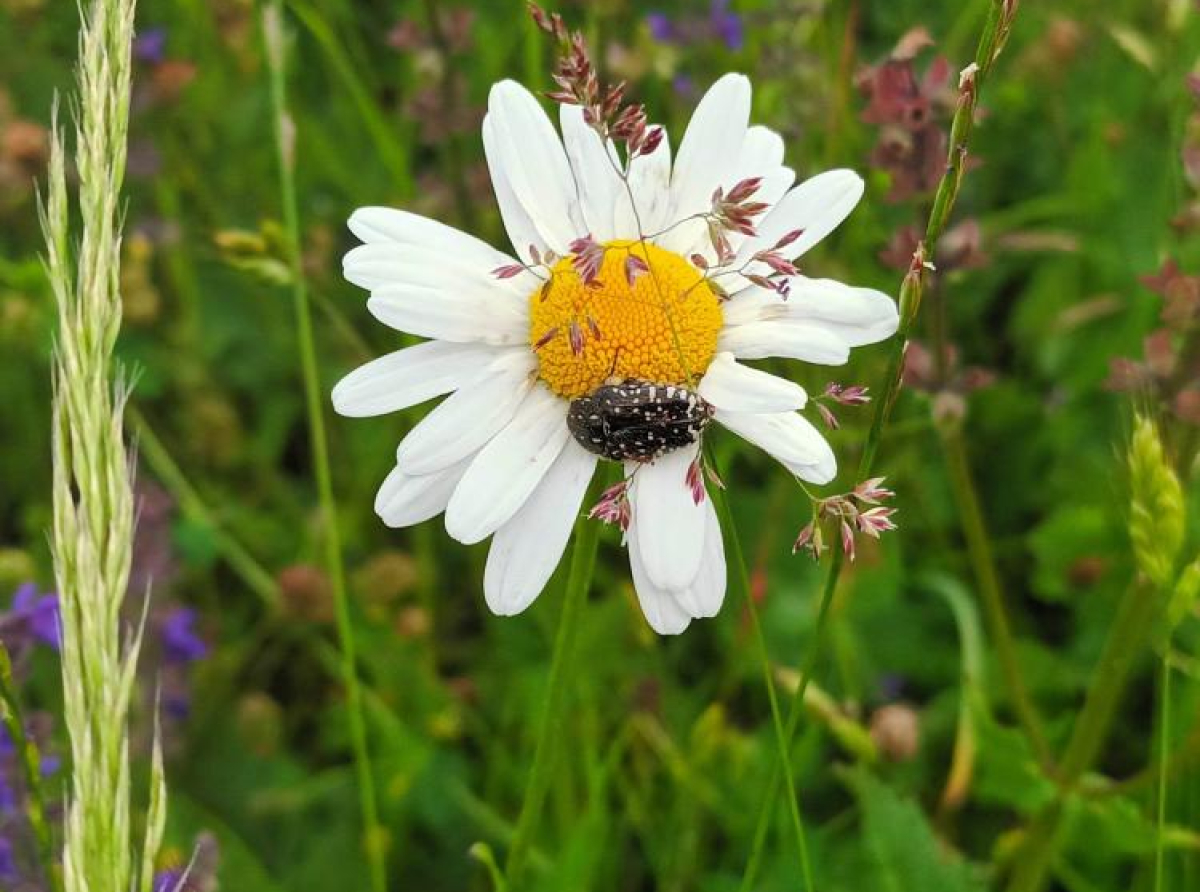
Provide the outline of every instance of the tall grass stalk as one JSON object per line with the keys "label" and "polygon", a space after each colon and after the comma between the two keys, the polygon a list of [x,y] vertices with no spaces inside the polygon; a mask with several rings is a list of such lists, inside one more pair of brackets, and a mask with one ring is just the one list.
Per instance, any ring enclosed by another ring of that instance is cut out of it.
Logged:
{"label": "tall grass stalk", "polygon": [[323,411],[324,399],[320,384],[307,283],[302,265],[299,215],[295,178],[294,127],[286,103],[286,42],[281,5],[275,1],[262,8],[262,31],[270,81],[270,93],[278,162],[283,221],[290,270],[311,445],[323,527],[326,566],[331,581],[339,640],[342,652],[341,667],[346,696],[347,718],[355,765],[367,863],[373,892],[386,892],[387,841],[378,819],[377,799],[369,752],[361,686],[357,670],[356,643],[347,595],[342,548],[334,498]]}
{"label": "tall grass stalk", "polygon": [[[857,480],[868,479],[893,405],[901,387],[904,357],[908,339],[914,328],[930,268],[925,261],[935,254],[937,244],[951,217],[966,169],[966,163],[980,91],[1009,37],[1020,0],[990,0],[987,17],[978,43],[974,62],[962,74],[958,104],[952,120],[946,169],[938,185],[924,235],[899,291],[900,327],[892,341],[882,394],[875,399],[875,410],[858,469]],[[786,733],[789,748],[804,710],[805,695],[823,645],[831,604],[844,563],[840,551],[834,551],[821,596],[813,638],[801,676],[790,705]],[[761,805],[754,840],[741,885],[742,890],[752,889],[783,771],[777,767]],[[1004,672],[1007,679],[1017,678],[1018,686],[1013,691],[1015,701],[1028,704],[1019,672]],[[1018,711],[1036,723],[1031,709]]]}
{"label": "tall grass stalk", "polygon": [[1168,765],[1170,754],[1170,726],[1171,668],[1166,644],[1160,659],[1159,697],[1160,701],[1158,766],[1157,770],[1155,854],[1153,888],[1155,892],[1163,892],[1165,885],[1165,835],[1168,795]]}
{"label": "tall grass stalk", "polygon": [[[796,841],[800,865],[800,870],[806,892],[811,892],[815,889],[810,856],[799,799],[792,770],[790,754],[790,735],[785,727],[774,681],[765,638],[753,596],[740,538],[724,492],[720,487],[712,487],[712,495],[729,548],[731,562],[737,570],[737,582],[749,614],[762,669],[770,708],[778,756],[778,765],[782,768],[783,779],[792,794],[788,798],[789,815]],[[753,862],[756,871],[764,837],[756,835]],[[776,798],[772,795],[772,807]]]}
{"label": "tall grass stalk", "polygon": [[1186,511],[1182,483],[1167,460],[1157,425],[1145,417],[1137,418],[1128,452],[1131,499],[1129,531],[1138,573],[1119,603],[1070,737],[1057,767],[1058,797],[1035,815],[1025,832],[1023,844],[1015,857],[1008,892],[1039,892],[1044,888],[1063,836],[1068,800],[1100,755],[1112,729],[1124,693],[1136,662],[1144,653],[1176,582],[1176,567],[1184,536]]}
{"label": "tall grass stalk", "polygon": [[134,528],[132,462],[124,441],[124,410],[129,384],[112,355],[121,320],[119,281],[121,238],[120,196],[125,172],[135,2],[131,0],[95,0],[81,9],[77,104],[75,108],[79,233],[72,234],[63,139],[56,122],[52,136],[47,190],[41,207],[48,274],[59,316],[53,362],[53,551],[61,614],[63,699],[72,760],[63,842],[62,871],[65,892],[149,892],[165,821],[166,787],[156,734],[149,811],[136,858],[127,723],[141,632],[123,629],[121,609],[128,583]]}
{"label": "tall grass stalk", "polygon": [[559,621],[534,757],[512,843],[507,856],[505,873],[508,887],[514,890],[524,889],[521,879],[551,780],[553,767],[564,735],[564,718],[569,683],[573,674],[574,654],[580,619],[594,570],[601,523],[582,515],[575,524],[572,555]]}

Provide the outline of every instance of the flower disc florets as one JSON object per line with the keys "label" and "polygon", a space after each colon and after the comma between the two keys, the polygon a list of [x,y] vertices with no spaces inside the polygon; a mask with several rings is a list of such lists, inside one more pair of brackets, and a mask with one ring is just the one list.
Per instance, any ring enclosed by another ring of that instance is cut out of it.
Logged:
{"label": "flower disc florets", "polygon": [[530,343],[537,351],[540,378],[557,394],[568,399],[589,394],[611,377],[680,385],[698,382],[713,358],[722,321],[720,301],[701,273],[683,257],[650,244],[630,241],[613,241],[601,246],[594,276],[580,270],[576,257],[561,259],[553,266],[547,282],[530,296]]}

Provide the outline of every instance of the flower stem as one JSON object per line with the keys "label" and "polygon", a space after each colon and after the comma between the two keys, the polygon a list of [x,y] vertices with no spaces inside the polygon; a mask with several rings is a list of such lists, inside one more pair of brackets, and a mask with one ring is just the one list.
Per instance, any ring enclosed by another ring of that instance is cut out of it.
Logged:
{"label": "flower stem", "polygon": [[1171,667],[1166,646],[1160,658],[1160,692],[1159,742],[1155,850],[1154,879],[1153,888],[1154,892],[1163,892],[1165,881],[1164,870],[1165,864],[1164,857],[1165,853],[1164,836],[1166,824],[1167,804],[1167,770],[1170,753],[1170,727]]}
{"label": "flower stem", "polygon": [[973,481],[960,422],[952,420],[937,425],[949,472],[952,491],[958,505],[970,563],[979,588],[1001,671],[1013,703],[1015,713],[1042,765],[1049,765],[1052,758],[1037,712],[1019,667],[1014,640],[978,495]]}
{"label": "flower stem", "polygon": [[217,551],[246,585],[272,611],[279,610],[280,598],[275,579],[236,538],[219,524],[211,510],[171,455],[159,436],[139,408],[131,402],[126,411],[137,437],[140,455],[154,474],[179,505],[185,515],[200,523],[208,530]]}
{"label": "flower stem", "polygon": [[751,850],[739,889],[743,892],[753,889],[779,787],[782,780],[788,780],[788,789],[795,791],[795,785],[790,780],[791,767],[790,748],[804,710],[805,699],[825,634],[829,613],[843,561],[842,552],[834,550],[818,609],[813,643],[808,652],[795,690],[790,703],[781,751],[781,761],[774,771],[760,809]]}
{"label": "flower stem", "polygon": [[290,269],[311,446],[323,526],[326,564],[332,586],[338,636],[342,653],[341,671],[347,699],[347,716],[357,778],[367,863],[373,892],[386,892],[386,844],[378,818],[377,801],[368,747],[360,684],[357,672],[356,644],[347,596],[343,557],[334,499],[309,296],[301,259],[300,226],[295,181],[294,134],[286,103],[285,74],[285,40],[280,3],[274,2],[263,8],[262,27],[270,78],[270,91],[275,132],[286,247]]}
{"label": "flower stem", "polygon": [[519,881],[527,860],[545,799],[550,785],[553,763],[565,731],[564,722],[568,686],[573,675],[574,653],[580,618],[593,575],[601,524],[582,515],[576,522],[571,562],[559,621],[534,757],[512,843],[508,853],[505,874],[512,890],[525,888]]}
{"label": "flower stem", "polygon": [[[796,839],[805,890],[812,892],[814,887],[811,863],[790,755],[793,724],[789,718],[788,728],[785,729],[773,678],[769,656],[758,613],[752,594],[740,538],[723,490],[713,486],[711,496],[714,500],[725,536],[728,541],[730,556],[738,571],[737,581],[750,616],[771,711],[778,755],[778,763],[768,799],[763,803],[763,812],[768,818],[777,800],[776,791],[780,771],[790,793],[788,797],[789,812]],[[747,878],[751,878],[761,857],[765,841],[765,821],[760,817],[760,827],[756,829],[751,858],[744,876],[742,889],[748,889]],[[806,686],[806,678],[800,678],[797,694]]]}
{"label": "flower stem", "polygon": [[1159,605],[1156,588],[1147,582],[1138,582],[1128,588],[1119,606],[1059,767],[1060,795],[1037,815],[1026,832],[1026,840],[1008,888],[1009,892],[1037,892],[1042,889],[1057,849],[1064,801],[1096,759],[1108,735],[1135,659],[1141,653],[1152,629]]}
{"label": "flower stem", "polygon": [[[972,75],[960,89],[960,99],[952,120],[946,169],[939,183],[927,224],[924,242],[914,255],[912,267],[902,282],[899,299],[900,321],[896,336],[892,339],[882,395],[876,402],[871,425],[859,464],[857,480],[866,480],[874,463],[886,424],[900,389],[906,345],[917,318],[927,273],[925,258],[933,256],[937,243],[952,213],[965,170],[965,163],[980,89],[1002,49],[1012,28],[1019,0],[991,0],[988,16],[980,37]],[[828,614],[843,564],[841,552],[834,550],[823,590],[812,642],[801,678],[790,707],[786,739],[789,746],[802,713],[809,679],[823,645],[828,623]],[[741,885],[742,891],[751,889],[779,780],[776,772],[764,799],[752,851]]]}

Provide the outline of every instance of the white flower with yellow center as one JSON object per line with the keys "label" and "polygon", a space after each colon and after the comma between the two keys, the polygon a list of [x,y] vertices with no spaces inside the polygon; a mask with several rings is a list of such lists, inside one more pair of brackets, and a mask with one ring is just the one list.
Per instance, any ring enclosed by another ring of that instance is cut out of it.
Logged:
{"label": "white flower with yellow center", "polygon": [[[804,481],[824,485],[836,475],[835,456],[820,432],[798,412],[808,399],[801,386],[742,363],[776,356],[829,366],[845,363],[852,347],[884,340],[898,328],[895,303],[881,292],[793,274],[782,281],[761,256],[793,261],[835,228],[859,201],[864,183],[850,170],[827,171],[795,186],[780,136],[765,127],[748,125],[752,90],[746,77],[732,73],[719,80],[700,102],[672,161],[669,141],[623,162],[573,104],[560,106],[561,139],[533,94],[508,80],[493,87],[483,125],[484,147],[501,215],[519,262],[460,230],[399,210],[366,207],[353,214],[348,226],[363,243],[345,256],[345,277],[371,292],[367,308],[384,324],[429,340],[371,361],[345,377],[333,391],[334,406],[345,416],[369,416],[395,411],[450,393],[399,444],[396,466],[380,488],[374,508],[388,526],[407,527],[444,512],[448,534],[468,545],[493,536],[483,581],[487,604],[497,615],[517,614],[537,597],[559,563],[600,457],[625,459],[625,483],[607,494],[601,511],[623,521],[637,595],[649,624],[668,635],[718,611],[727,585],[721,530],[699,466],[700,435],[711,419],[761,448]],[[710,232],[716,189],[726,196],[747,180],[756,180],[753,234]],[[579,254],[592,253],[590,273]]]}

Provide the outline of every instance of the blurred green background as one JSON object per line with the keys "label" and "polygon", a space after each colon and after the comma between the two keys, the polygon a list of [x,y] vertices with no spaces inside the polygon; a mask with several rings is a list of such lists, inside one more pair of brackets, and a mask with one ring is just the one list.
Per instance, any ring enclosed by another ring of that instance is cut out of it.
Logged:
{"label": "blurred green background", "polygon": [[[897,492],[899,532],[863,548],[841,582],[815,683],[826,697],[802,726],[795,763],[820,890],[976,890],[1000,886],[1021,827],[1055,792],[1015,725],[977,599],[944,442],[961,430],[1017,638],[1019,663],[1056,748],[1064,740],[1133,567],[1126,533],[1129,500],[1121,456],[1136,406],[1161,419],[1170,452],[1189,481],[1199,417],[1191,302],[1199,301],[1200,121],[1188,79],[1200,52],[1197,8],[1181,0],[1028,2],[984,95],[968,174],[920,328],[943,325],[954,355],[915,354],[876,468]],[[123,280],[126,319],[118,352],[137,378],[131,408],[145,506],[135,568],[152,577],[165,643],[146,654],[143,742],[156,678],[170,674],[170,863],[215,838],[221,890],[368,889],[306,428],[258,10],[251,0],[153,0],[139,10]],[[428,892],[491,888],[469,847],[480,840],[501,852],[510,837],[530,765],[563,579],[518,619],[491,617],[480,592],[485,546],[463,549],[434,521],[408,531],[386,530],[370,508],[399,438],[421,412],[357,422],[330,417],[334,478],[346,555],[392,889]],[[700,92],[725,70],[742,70],[755,81],[754,119],[785,134],[789,162],[801,176],[846,165],[867,176],[867,196],[849,221],[805,260],[805,272],[897,292],[908,254],[905,229],[924,225],[960,69],[971,59],[988,4],[982,0],[738,0],[725,4],[601,0],[556,7],[588,36],[598,62],[678,138]],[[735,583],[721,615],[672,640],[653,636],[639,614],[617,538],[606,532],[581,638],[569,723],[540,834],[530,889],[737,890],[776,753],[760,663]],[[340,275],[340,257],[353,243],[343,221],[360,204],[392,204],[432,216],[504,245],[478,137],[488,86],[507,76],[549,90],[550,51],[515,0],[288,0],[289,76],[306,274],[313,293],[324,384],[398,344]],[[54,588],[46,534],[50,521],[49,366],[54,309],[41,272],[34,181],[43,174],[52,99],[70,88],[78,19],[72,2],[0,0],[0,608],[23,582]],[[1144,773],[1158,740],[1154,661],[1147,651],[1096,771],[1095,795],[1075,798],[1052,883],[1070,891],[1151,889],[1156,784]],[[809,510],[782,469],[721,433],[717,442],[772,657],[786,687],[809,651],[823,569],[789,549]],[[1175,669],[1167,888],[1200,890],[1200,776],[1190,763],[1200,691],[1194,618],[1167,644]],[[928,127],[864,120],[884,62],[906,36],[917,81],[944,58],[950,86],[922,83]],[[814,392],[830,380],[881,387],[886,346],[858,350],[850,368],[781,367]],[[801,889],[781,798],[756,890]],[[52,715],[58,699],[54,652],[41,647],[20,666],[28,703]],[[842,468],[854,468],[871,410],[845,410],[833,439]],[[974,744],[971,777],[945,797],[952,756],[966,738]],[[171,659],[170,617],[201,637],[185,658]],[[62,728],[45,729],[47,750],[63,753]],[[0,831],[20,840],[19,817],[7,814]],[[1182,270],[1147,282],[1170,259]]]}

